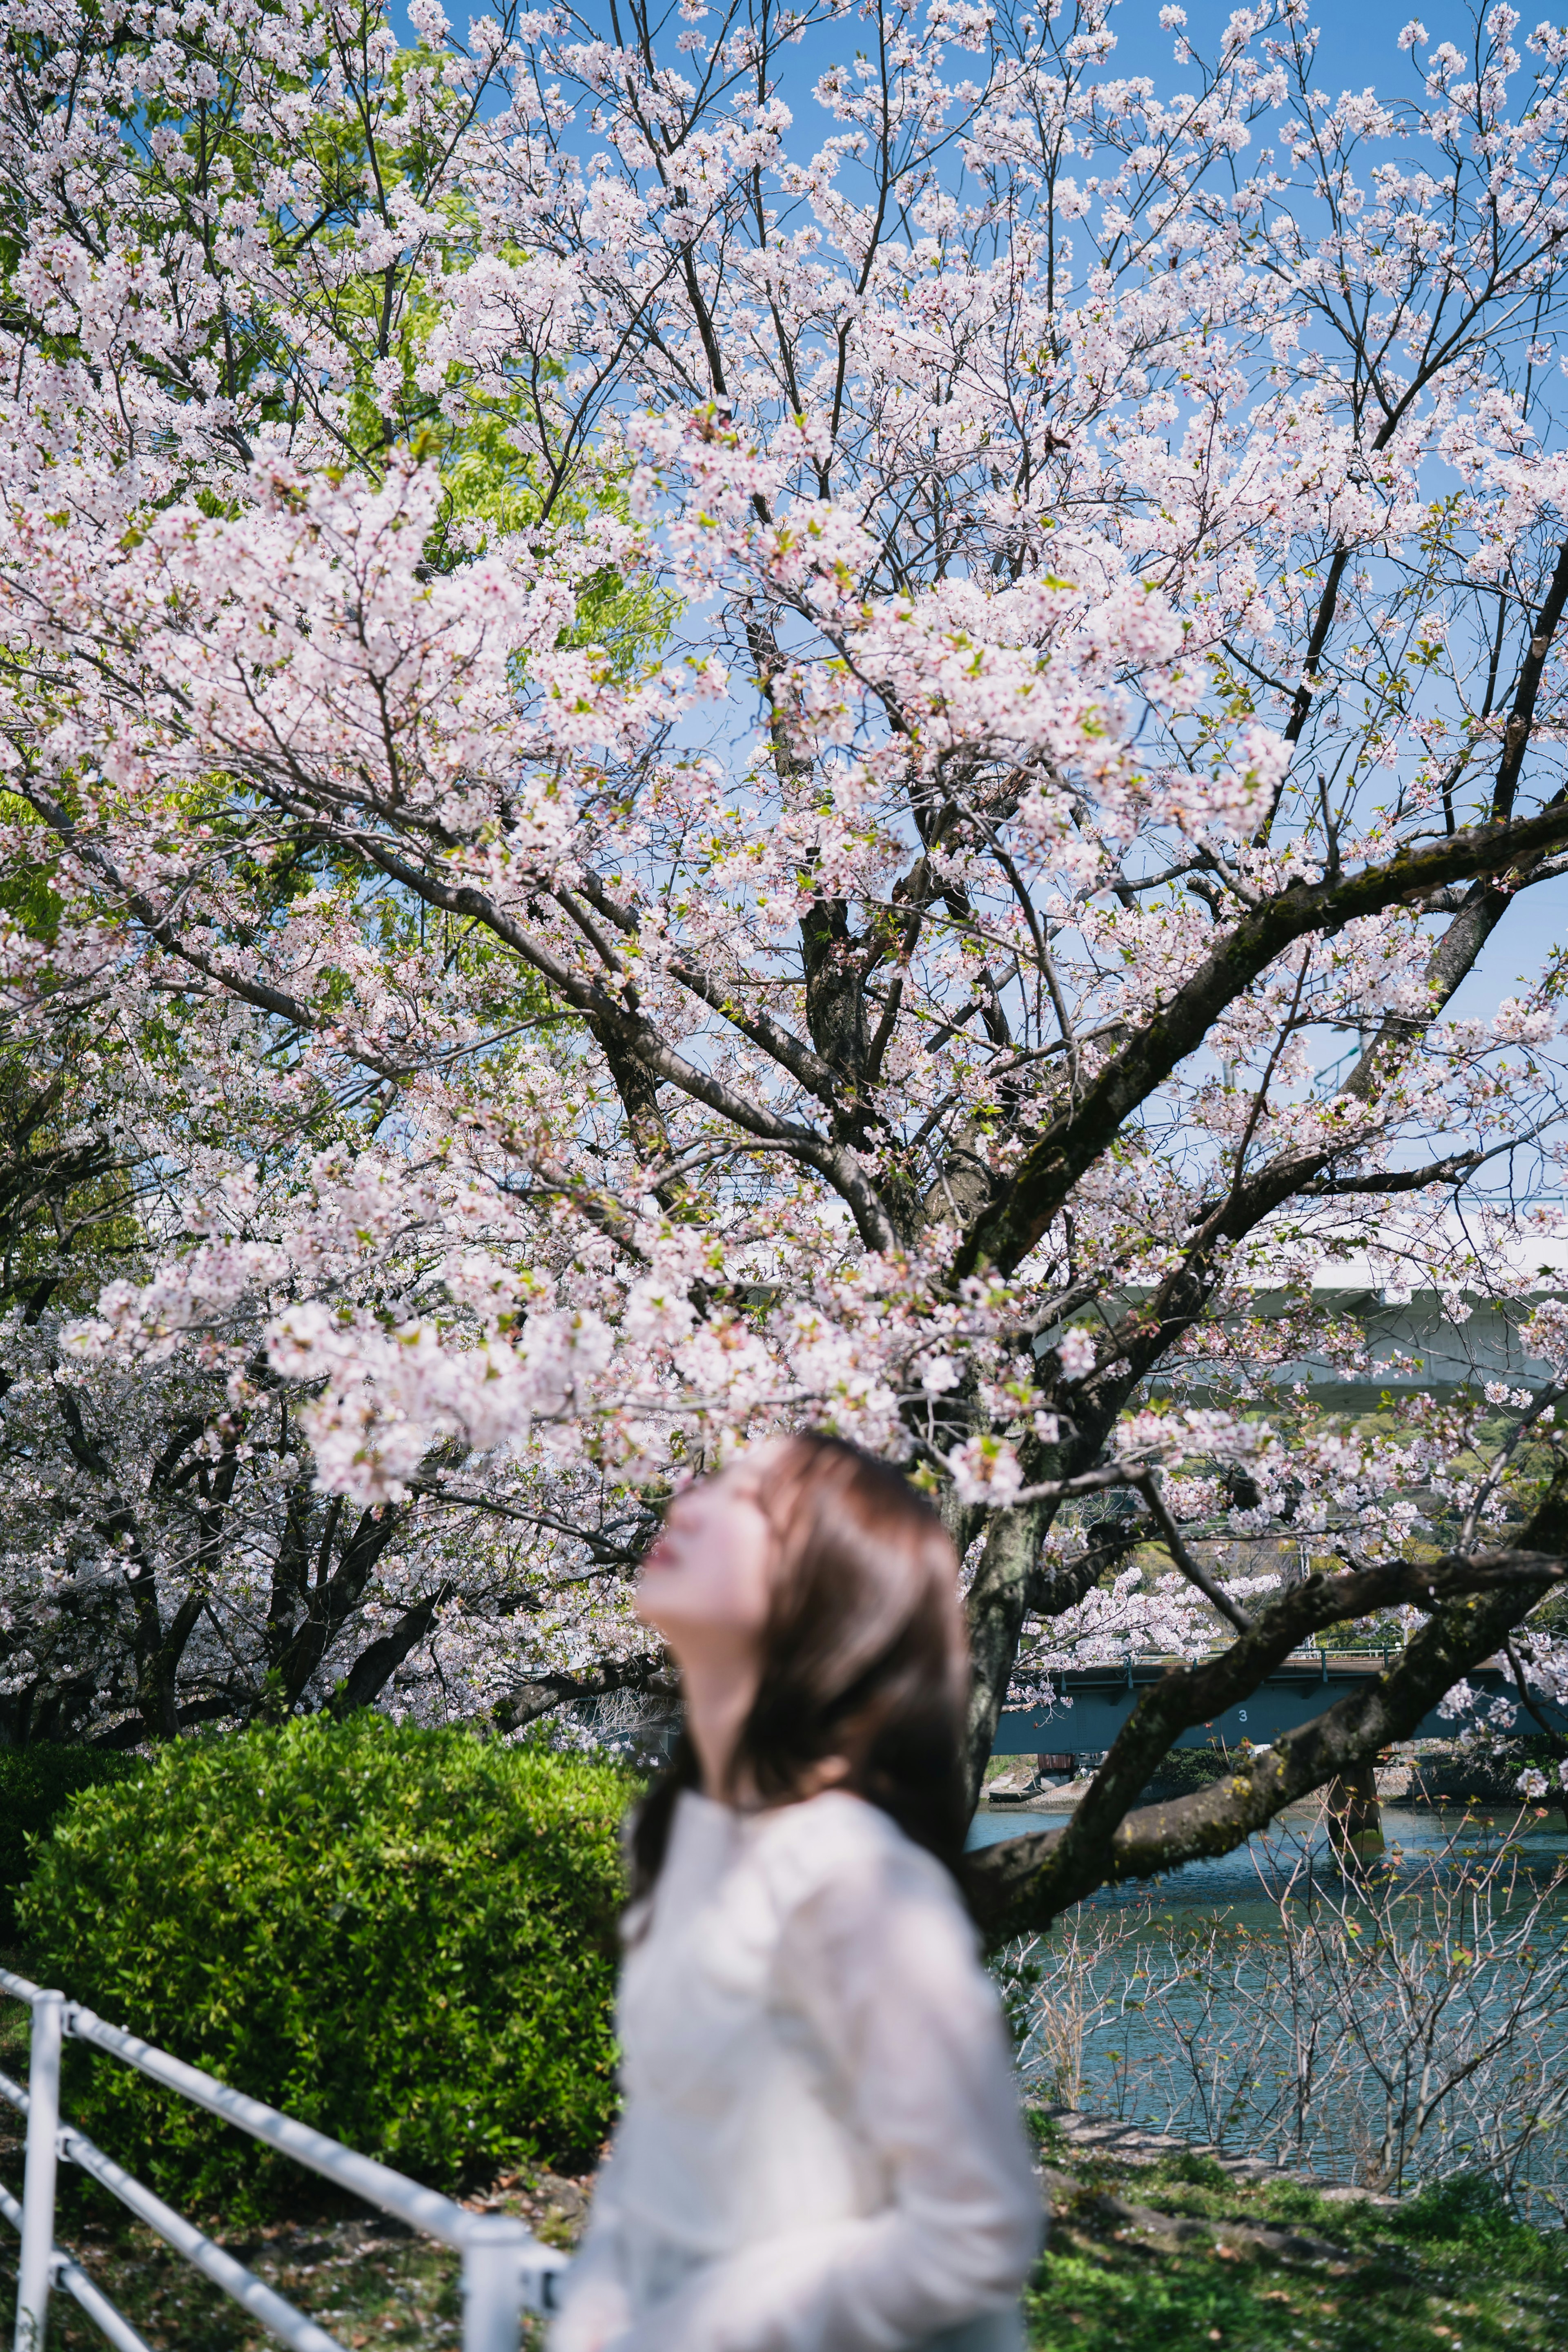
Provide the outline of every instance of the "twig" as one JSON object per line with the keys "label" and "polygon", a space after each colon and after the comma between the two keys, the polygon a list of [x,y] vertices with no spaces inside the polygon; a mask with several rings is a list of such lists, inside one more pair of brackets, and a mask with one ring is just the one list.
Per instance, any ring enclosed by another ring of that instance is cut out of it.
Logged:
{"label": "twig", "polygon": [[1160,1528],[1162,1538],[1179,1570],[1241,1634],[1253,1631],[1252,1621],[1207,1574],[1187,1549],[1156,1485],[1153,1469],[1128,1482],[1137,1487]]}

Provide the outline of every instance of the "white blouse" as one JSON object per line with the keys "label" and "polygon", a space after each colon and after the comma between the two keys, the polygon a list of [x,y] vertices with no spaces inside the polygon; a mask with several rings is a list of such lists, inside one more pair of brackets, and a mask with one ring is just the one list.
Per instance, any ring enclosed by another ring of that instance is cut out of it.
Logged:
{"label": "white blouse", "polygon": [[1041,2196],[1019,2121],[1011,2058],[997,2000],[950,1876],[876,1808],[839,1790],[749,1816],[688,1792],[677,1801],[664,1864],[650,1905],[631,1919],[619,2008],[624,2110],[612,2155],[600,2174],[584,2246],[570,2269],[550,2352],[1022,2352],[1015,2297],[1039,2251]]}

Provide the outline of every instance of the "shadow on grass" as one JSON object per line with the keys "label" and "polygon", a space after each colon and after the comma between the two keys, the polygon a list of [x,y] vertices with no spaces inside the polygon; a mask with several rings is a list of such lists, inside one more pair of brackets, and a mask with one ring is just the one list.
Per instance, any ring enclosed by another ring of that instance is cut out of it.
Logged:
{"label": "shadow on grass", "polygon": [[1292,2183],[1241,2183],[1196,2155],[1135,2167],[1084,2158],[1047,2137],[1041,2149],[1051,2176],[1055,2222],[1026,2305],[1031,2352],[1125,2352],[1130,2346],[1188,2352],[1220,2344],[1249,2352],[1560,2352],[1568,2340],[1568,2232],[1542,2233],[1511,2220],[1489,2185],[1467,2180],[1441,2185],[1393,2210],[1331,2201]]}

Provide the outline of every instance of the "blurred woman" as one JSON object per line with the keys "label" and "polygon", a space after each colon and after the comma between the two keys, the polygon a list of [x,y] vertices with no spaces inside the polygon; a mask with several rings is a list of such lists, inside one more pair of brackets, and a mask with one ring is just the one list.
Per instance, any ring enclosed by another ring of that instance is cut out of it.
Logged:
{"label": "blurred woman", "polygon": [[674,1759],[636,1820],[620,2008],[624,2114],[551,2339],[552,2352],[1012,2352],[1022,2346],[1016,2300],[1041,2237],[1041,2200],[1020,2126],[1007,2036],[954,1876],[967,1822],[960,1758],[967,1676],[954,1552],[936,1515],[893,1470],[838,1441],[805,1436],[770,1446],[677,1497],[641,1575],[638,1612],[667,1640],[681,1671],[686,1726]]}

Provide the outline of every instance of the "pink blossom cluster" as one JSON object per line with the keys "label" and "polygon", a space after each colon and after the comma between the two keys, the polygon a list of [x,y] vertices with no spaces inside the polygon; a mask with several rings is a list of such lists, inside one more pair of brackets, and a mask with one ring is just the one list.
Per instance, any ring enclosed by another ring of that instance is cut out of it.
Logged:
{"label": "pink blossom cluster", "polygon": [[[157,1654],[191,1602],[180,1667],[204,1706],[298,1667],[298,1704],[326,1704],[363,1645],[408,1632],[382,1702],[472,1716],[523,1688],[612,1687],[648,1651],[626,1605],[629,1570],[670,1488],[781,1428],[828,1427],[904,1463],[940,1497],[976,1577],[1007,1514],[1038,1511],[1037,1587],[1064,1593],[1118,1490],[1138,1496],[1138,1542],[1070,1601],[1024,1611],[1016,1690],[1081,1657],[1205,1651],[1224,1620],[1170,1528],[1236,1611],[1328,1559],[1358,1564],[1501,1543],[1553,1449],[1568,1351],[1560,1244],[1564,1071],[1559,962],[1460,991],[1491,934],[1563,865],[1568,479],[1558,361],[1568,219],[1568,44],[1494,8],[1465,47],[1390,30],[1397,97],[1327,93],[1299,0],[1239,11],[1207,59],[1177,8],[1174,79],[1121,74],[1104,0],[1016,19],[962,3],[685,7],[668,24],[561,5],[453,24],[421,0],[408,44],[376,4],[1,0],[0,173],[17,227],[0,330],[0,841],[18,886],[0,914],[0,991],[16,1050],[58,1087],[49,1148],[122,1192],[57,1218],[5,1326],[4,1696],[112,1637]],[[1476,1360],[1464,1392],[1410,1375],[1386,1412],[1314,1411],[1312,1384],[1374,1381],[1377,1320],[1421,1298]],[[97,1685],[94,1721],[132,1712],[131,1668]],[[1539,1630],[1530,1671],[1568,1688],[1556,1637]]]}

